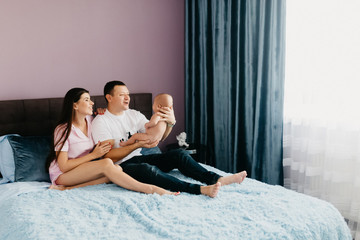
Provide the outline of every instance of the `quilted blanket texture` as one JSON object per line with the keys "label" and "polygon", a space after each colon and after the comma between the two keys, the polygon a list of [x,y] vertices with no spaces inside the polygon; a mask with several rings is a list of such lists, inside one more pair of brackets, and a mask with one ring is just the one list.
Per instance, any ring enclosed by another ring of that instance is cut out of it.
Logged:
{"label": "quilted blanket texture", "polygon": [[[104,184],[65,191],[45,190],[21,194],[5,201],[0,202],[0,238],[4,240],[24,239],[87,239],[232,239],[328,239],[351,239],[350,231],[339,212],[330,203],[277,186],[268,185],[252,179],[245,179],[242,184],[234,184],[222,187],[217,197],[213,199],[205,196],[182,193],[177,196],[160,196],[156,194],[150,195],[129,191],[112,184]],[[174,175],[188,181],[197,182],[183,176],[178,171],[172,171]]]}

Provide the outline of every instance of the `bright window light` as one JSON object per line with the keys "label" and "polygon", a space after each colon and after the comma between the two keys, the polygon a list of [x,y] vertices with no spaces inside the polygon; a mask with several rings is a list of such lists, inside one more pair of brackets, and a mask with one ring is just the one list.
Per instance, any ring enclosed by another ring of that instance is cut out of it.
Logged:
{"label": "bright window light", "polygon": [[360,0],[298,0],[287,0],[286,27],[286,60],[285,83],[285,99],[284,106],[285,118],[302,121],[306,120],[329,126],[345,125],[356,129],[360,128]]}

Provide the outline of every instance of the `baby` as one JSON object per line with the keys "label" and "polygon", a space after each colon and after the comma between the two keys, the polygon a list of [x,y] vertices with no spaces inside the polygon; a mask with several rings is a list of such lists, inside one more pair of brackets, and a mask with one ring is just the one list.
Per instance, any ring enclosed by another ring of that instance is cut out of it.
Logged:
{"label": "baby", "polygon": [[163,93],[156,96],[154,100],[152,108],[154,113],[151,118],[149,122],[145,124],[146,133],[136,133],[130,137],[127,141],[120,142],[120,146],[122,147],[135,143],[136,141],[143,140],[150,140],[150,142],[159,141],[161,140],[167,127],[167,123],[165,121],[161,121],[161,117],[157,114],[162,107],[169,107],[171,110],[173,107],[173,99],[171,95]]}

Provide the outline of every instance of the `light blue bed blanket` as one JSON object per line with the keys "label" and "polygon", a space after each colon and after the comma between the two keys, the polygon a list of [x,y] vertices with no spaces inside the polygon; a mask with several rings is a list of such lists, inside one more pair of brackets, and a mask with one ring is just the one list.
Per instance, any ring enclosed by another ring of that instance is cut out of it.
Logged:
{"label": "light blue bed blanket", "polygon": [[[178,196],[160,196],[156,194],[148,195],[129,191],[110,183],[65,191],[49,190],[41,184],[31,190],[21,194],[10,194],[6,200],[0,199],[0,240],[35,239],[173,239],[300,239],[351,239],[350,231],[337,209],[332,205],[324,201],[277,186],[268,185],[252,179],[245,179],[242,184],[235,184],[222,187],[217,197],[213,199],[205,196],[182,193]],[[178,171],[172,171],[174,175],[188,181],[197,182],[183,176]],[[4,188],[0,188],[1,194],[5,194]],[[212,170],[221,172],[208,166]]]}

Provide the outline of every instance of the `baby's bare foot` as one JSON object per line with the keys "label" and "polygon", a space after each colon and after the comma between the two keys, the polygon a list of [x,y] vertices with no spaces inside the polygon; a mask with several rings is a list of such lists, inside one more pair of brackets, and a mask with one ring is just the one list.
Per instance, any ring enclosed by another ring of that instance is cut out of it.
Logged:
{"label": "baby's bare foot", "polygon": [[64,185],[52,185],[48,188],[51,189],[58,190],[62,191],[67,189],[66,188]]}
{"label": "baby's bare foot", "polygon": [[245,179],[247,175],[246,171],[244,171],[231,175],[219,178],[218,182],[221,182],[222,185],[228,185],[233,183],[237,183],[239,184]]}
{"label": "baby's bare foot", "polygon": [[200,191],[201,189],[201,194],[208,196],[213,198],[217,196],[218,193],[221,186],[221,184],[222,183],[218,182],[217,183],[212,185],[206,186],[201,186]]}

